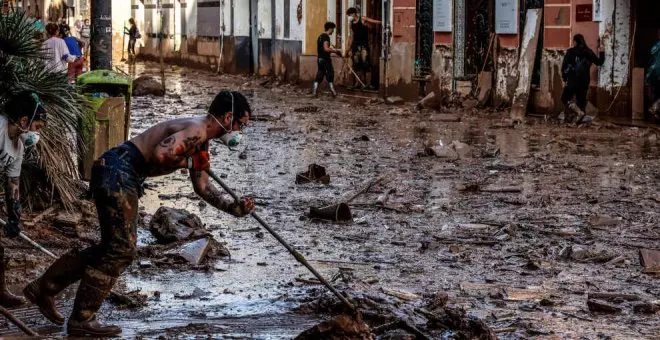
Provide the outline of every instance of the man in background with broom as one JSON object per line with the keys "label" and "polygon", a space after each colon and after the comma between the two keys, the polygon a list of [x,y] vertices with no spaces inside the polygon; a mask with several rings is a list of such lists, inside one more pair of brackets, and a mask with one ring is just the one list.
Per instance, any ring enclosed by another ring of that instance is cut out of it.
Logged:
{"label": "man in background with broom", "polygon": [[[39,132],[46,120],[47,115],[36,94],[27,91],[22,92],[8,100],[4,107],[4,114],[0,116],[0,168],[7,179],[4,190],[7,215],[7,222],[4,227],[5,235],[10,238],[19,236],[21,229],[21,209],[19,185],[20,181],[21,168],[25,150],[37,144],[39,140]],[[11,293],[7,288],[6,279],[6,262],[4,256],[4,247],[0,245],[0,305],[7,308],[18,307],[25,303],[24,299]]]}
{"label": "man in background with broom", "polygon": [[103,325],[96,320],[96,313],[111,290],[117,279],[137,255],[136,234],[138,211],[138,200],[142,193],[142,184],[145,178],[166,175],[181,169],[189,169],[194,191],[204,200],[218,209],[237,217],[242,217],[251,213],[255,206],[252,199],[246,198],[236,201],[226,197],[210,183],[207,170],[210,170],[209,141],[217,139],[229,147],[235,146],[242,140],[242,129],[249,121],[251,109],[244,95],[235,91],[222,91],[214,99],[206,115],[172,120],[157,124],[136,137],[104,153],[93,165],[90,190],[95,200],[101,231],[101,243],[81,251],[73,250],[56,260],[42,276],[28,285],[24,290],[25,296],[39,307],[41,313],[52,322],[58,325],[64,325],[64,318],[56,308],[55,296],[74,282],[81,280],[68,323],[68,335],[106,337],[121,334],[120,327]]}

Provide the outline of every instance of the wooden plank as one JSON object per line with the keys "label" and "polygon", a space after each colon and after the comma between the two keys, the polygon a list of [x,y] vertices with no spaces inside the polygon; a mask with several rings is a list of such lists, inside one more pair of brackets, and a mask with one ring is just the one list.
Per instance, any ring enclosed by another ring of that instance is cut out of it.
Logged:
{"label": "wooden plank", "polygon": [[514,122],[523,122],[525,117],[530,96],[531,86],[534,64],[536,57],[537,48],[541,24],[542,13],[543,9],[529,9],[527,11],[524,32],[521,43],[521,50],[520,59],[518,65],[518,75],[519,73],[518,84],[514,94],[511,111],[511,117]]}

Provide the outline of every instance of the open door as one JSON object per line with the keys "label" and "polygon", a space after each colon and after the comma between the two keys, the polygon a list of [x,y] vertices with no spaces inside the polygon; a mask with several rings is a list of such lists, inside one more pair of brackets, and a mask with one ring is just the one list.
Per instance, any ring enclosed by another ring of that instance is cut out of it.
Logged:
{"label": "open door", "polygon": [[258,8],[258,0],[250,0],[250,30],[251,60],[251,64],[250,68],[251,72],[256,74],[258,72],[259,62],[259,41]]}

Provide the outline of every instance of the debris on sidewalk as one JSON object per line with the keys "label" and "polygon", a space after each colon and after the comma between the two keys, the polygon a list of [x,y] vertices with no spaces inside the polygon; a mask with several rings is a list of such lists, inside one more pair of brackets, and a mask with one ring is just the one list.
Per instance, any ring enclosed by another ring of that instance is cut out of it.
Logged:
{"label": "debris on sidewalk", "polygon": [[399,105],[404,103],[404,99],[398,96],[391,96],[386,98],[385,102],[390,105]]}
{"label": "debris on sidewalk", "polygon": [[161,97],[165,95],[165,89],[162,83],[152,77],[144,75],[137,78],[133,81],[133,96],[137,97],[149,95],[159,96]]}
{"label": "debris on sidewalk", "polygon": [[193,237],[206,235],[207,233],[203,228],[201,220],[198,216],[185,210],[166,207],[162,206],[155,213],[150,222],[149,229],[153,235],[160,244],[166,244],[178,241],[189,239]]}
{"label": "debris on sidewalk", "polygon": [[296,184],[304,184],[308,183],[313,182],[321,183],[326,185],[330,183],[330,176],[326,172],[326,168],[322,166],[315,164],[309,164],[307,171],[303,172],[297,174],[296,179]]}
{"label": "debris on sidewalk", "polygon": [[348,339],[373,340],[374,338],[368,325],[362,320],[362,316],[358,313],[354,317],[344,314],[342,314],[330,320],[321,323],[303,332],[294,339],[298,340],[336,339]]}
{"label": "debris on sidewalk", "polygon": [[588,307],[591,312],[601,313],[605,313],[612,314],[619,313],[623,310],[621,308],[615,305],[606,302],[601,300],[595,300],[589,299],[587,302]]}
{"label": "debris on sidewalk", "polygon": [[644,249],[640,249],[639,253],[640,259],[641,264],[644,268],[643,272],[646,273],[660,274],[660,251],[656,250]]}

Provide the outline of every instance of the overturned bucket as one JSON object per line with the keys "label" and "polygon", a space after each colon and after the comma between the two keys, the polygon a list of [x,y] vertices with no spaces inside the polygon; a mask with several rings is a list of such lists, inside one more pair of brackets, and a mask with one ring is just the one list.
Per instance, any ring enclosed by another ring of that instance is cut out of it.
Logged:
{"label": "overturned bucket", "polygon": [[340,204],[322,207],[320,208],[310,207],[310,218],[315,218],[334,221],[340,222],[351,221],[352,219],[352,214],[349,207],[346,203],[340,203]]}

